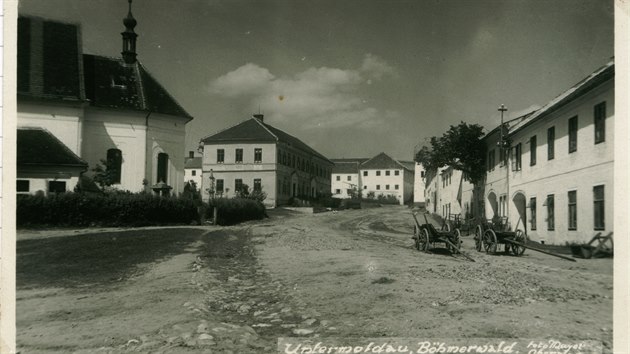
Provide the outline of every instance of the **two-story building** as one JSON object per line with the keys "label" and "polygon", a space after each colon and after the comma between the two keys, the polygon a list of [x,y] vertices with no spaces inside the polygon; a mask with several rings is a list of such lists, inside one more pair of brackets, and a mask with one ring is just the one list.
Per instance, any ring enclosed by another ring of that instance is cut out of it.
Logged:
{"label": "two-story building", "polygon": [[394,159],[385,153],[382,152],[362,163],[360,167],[360,175],[362,182],[362,189],[364,198],[372,193],[376,196],[394,196],[402,206],[406,202],[412,201],[414,175],[414,168],[411,163],[405,163]]}
{"label": "two-story building", "polygon": [[526,119],[515,125],[510,132],[511,148],[509,172],[509,200],[508,215],[512,221],[512,227],[524,229],[531,239],[552,244],[562,244],[566,242],[588,242],[596,232],[607,233],[612,231],[613,200],[614,134],[615,125],[614,62],[611,61],[551,101]]}
{"label": "two-story building", "polygon": [[[539,109],[498,126],[485,135],[483,139],[487,149],[485,178],[476,185],[468,184],[459,173],[451,175],[450,166],[428,174],[426,189],[428,210],[445,216],[452,213],[489,219],[500,217],[507,219],[509,228],[523,230],[531,240],[554,244],[589,241],[596,232],[607,233],[612,231],[613,200],[614,132],[614,62],[611,61]],[[462,184],[457,193],[452,177]],[[503,149],[499,143],[503,137],[507,144]]]}
{"label": "two-story building", "polygon": [[343,159],[336,159],[332,177],[331,192],[334,198],[350,198],[355,191],[364,198],[370,196],[393,196],[402,204],[413,201],[415,162],[399,161],[382,152],[371,158]]}
{"label": "two-story building", "polygon": [[288,204],[291,198],[315,198],[320,195],[329,193],[331,184],[330,178],[334,163],[297,138],[265,123],[263,114],[256,114],[252,118],[202,139],[203,154],[202,165],[202,190],[205,199],[215,196],[231,197],[246,184],[250,190],[263,191],[268,195],[264,203],[271,207]]}
{"label": "two-story building", "polygon": [[[184,189],[184,164],[185,126],[192,118],[136,58],[136,22],[131,13],[131,3],[129,13],[123,21],[126,30],[122,33],[122,57],[118,58],[84,54],[81,42],[81,27],[77,24],[64,23],[35,17],[20,16],[18,20],[17,77],[17,126],[22,132],[18,142],[20,151],[27,151],[35,141],[25,138],[34,134],[46,135],[50,134],[85,164],[81,173],[89,173],[98,165],[110,170],[111,182],[115,188],[136,192],[156,186],[176,194]],[[78,179],[76,173],[48,174],[32,174],[32,166],[23,165],[20,160],[17,167],[18,184],[22,193],[73,191]],[[47,139],[52,145],[53,139]]]}
{"label": "two-story building", "polygon": [[353,195],[357,197],[359,193],[363,194],[361,179],[359,171],[360,165],[369,159],[363,158],[343,158],[339,159],[330,159],[335,164],[332,171],[331,188],[332,197],[342,199],[351,198]]}
{"label": "two-story building", "polygon": [[201,188],[202,174],[202,156],[195,156],[195,151],[189,151],[189,156],[185,158],[184,165],[184,179],[185,183],[190,182],[190,181],[194,182],[197,188]]}

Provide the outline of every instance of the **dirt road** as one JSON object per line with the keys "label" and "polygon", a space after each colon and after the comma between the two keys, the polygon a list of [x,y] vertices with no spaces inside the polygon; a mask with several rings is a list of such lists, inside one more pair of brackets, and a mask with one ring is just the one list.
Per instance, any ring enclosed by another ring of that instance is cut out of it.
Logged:
{"label": "dirt road", "polygon": [[464,238],[464,249],[477,260],[473,263],[439,250],[429,253],[416,252],[410,239],[413,222],[409,209],[402,206],[306,215],[271,210],[268,220],[227,228],[175,228],[96,232],[23,232],[18,235],[18,346],[23,353],[76,352],[252,353],[275,352],[278,336],[328,337],[397,337],[538,338],[595,339],[610,348],[612,337],[612,259],[579,260],[575,263],[528,251],[521,257],[487,255],[473,251],[472,237]]}

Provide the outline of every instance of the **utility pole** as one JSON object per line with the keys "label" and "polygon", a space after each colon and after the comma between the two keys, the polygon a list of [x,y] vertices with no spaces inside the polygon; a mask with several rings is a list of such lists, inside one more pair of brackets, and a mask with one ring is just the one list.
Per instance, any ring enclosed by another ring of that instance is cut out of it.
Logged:
{"label": "utility pole", "polygon": [[499,144],[500,148],[503,153],[504,164],[506,169],[506,198],[505,203],[507,221],[509,222],[509,200],[508,202],[509,196],[509,170],[508,161],[507,157],[509,152],[509,148],[507,138],[507,136],[504,136],[504,114],[508,109],[502,104],[498,109],[501,113],[500,138]]}

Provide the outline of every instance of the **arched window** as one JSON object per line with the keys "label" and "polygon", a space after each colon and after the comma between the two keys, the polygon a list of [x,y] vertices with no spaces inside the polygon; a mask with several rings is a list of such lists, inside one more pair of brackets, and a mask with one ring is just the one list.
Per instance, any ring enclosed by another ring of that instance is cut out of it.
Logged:
{"label": "arched window", "polygon": [[168,154],[164,153],[159,153],[157,157],[157,183],[161,182],[168,183],[168,164],[169,158]]}
{"label": "arched window", "polygon": [[112,184],[119,184],[121,181],[122,154],[122,151],[118,149],[113,148],[107,150],[107,164],[106,168]]}

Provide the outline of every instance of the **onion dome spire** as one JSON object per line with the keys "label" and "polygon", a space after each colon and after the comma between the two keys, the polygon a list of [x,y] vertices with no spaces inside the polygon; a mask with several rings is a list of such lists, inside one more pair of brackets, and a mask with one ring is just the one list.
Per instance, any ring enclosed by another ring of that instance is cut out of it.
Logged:
{"label": "onion dome spire", "polygon": [[128,12],[127,16],[123,19],[123,23],[126,29],[121,34],[123,38],[123,49],[121,53],[123,57],[124,62],[128,64],[132,64],[136,62],[136,39],[138,36],[134,31],[135,26],[137,25],[137,21],[135,19],[132,14],[131,9],[132,0],[128,0],[129,6]]}

